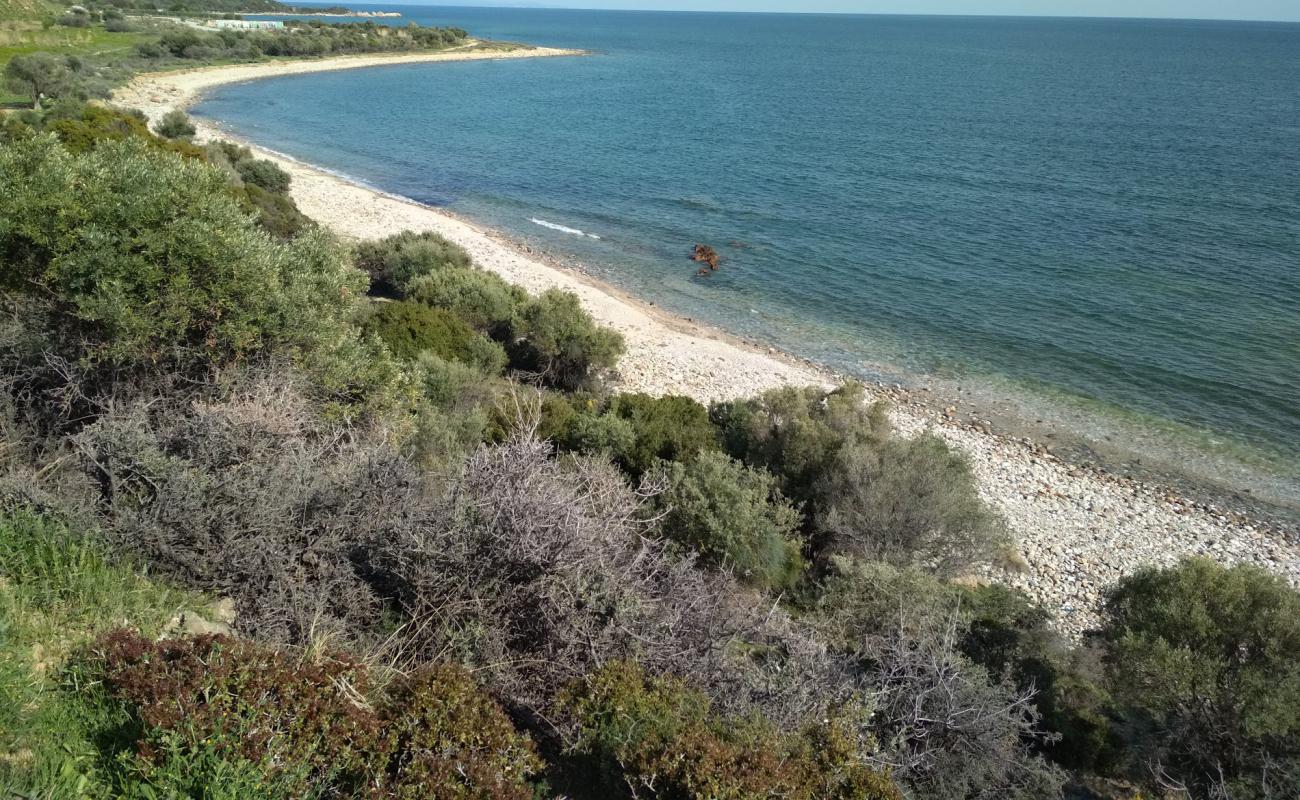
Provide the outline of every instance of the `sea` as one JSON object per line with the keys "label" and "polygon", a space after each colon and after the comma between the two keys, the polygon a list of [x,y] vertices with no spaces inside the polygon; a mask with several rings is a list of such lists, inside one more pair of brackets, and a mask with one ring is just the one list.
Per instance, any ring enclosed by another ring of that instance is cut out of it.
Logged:
{"label": "sea", "polygon": [[[1126,468],[1171,472],[1279,507],[1300,508],[1300,24],[1117,19],[698,13],[398,6],[406,23],[460,26],[477,37],[592,50],[588,57],[396,66],[275,78],[217,89],[194,110],[239,135],[370,185],[489,225],[668,310],[867,380],[900,383],[958,405],[958,415],[994,416],[1017,431]],[[718,270],[701,277],[688,256],[695,243],[711,244],[722,257]]]}

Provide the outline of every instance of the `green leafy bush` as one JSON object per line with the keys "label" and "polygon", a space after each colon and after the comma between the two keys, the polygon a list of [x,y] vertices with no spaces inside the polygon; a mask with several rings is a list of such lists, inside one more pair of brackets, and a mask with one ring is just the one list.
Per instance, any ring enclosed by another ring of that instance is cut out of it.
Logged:
{"label": "green leafy bush", "polygon": [[407,290],[408,299],[452,311],[480,330],[487,332],[499,339],[508,340],[516,327],[519,310],[528,302],[528,294],[522,289],[508,283],[495,274],[478,269],[458,268],[453,267],[441,269],[410,281]]}
{"label": "green leafy bush", "polygon": [[930,433],[908,439],[891,439],[842,447],[816,488],[816,529],[823,549],[901,565],[919,565],[942,574],[954,574],[974,563],[994,560],[1007,550],[1008,534],[1003,519],[989,508],[980,497],[966,457]]}
{"label": "green leafy bush", "polygon": [[782,492],[796,502],[811,504],[817,500],[818,484],[832,471],[835,459],[841,448],[877,441],[886,435],[888,424],[883,405],[865,405],[862,387],[856,384],[847,384],[829,393],[817,387],[782,387],[753,398],[715,404],[710,410],[711,418],[721,431],[725,449],[733,456],[751,465],[764,467],[780,479]]}
{"label": "green leafy bush", "polygon": [[87,153],[72,155],[50,135],[39,135],[0,149],[0,184],[13,189],[0,195],[0,257],[7,263],[2,288],[24,299],[29,324],[44,324],[45,345],[82,367],[130,368],[193,374],[273,349],[337,352],[352,331],[348,323],[365,277],[349,267],[332,240],[313,233],[282,244],[269,239],[227,194],[224,175],[207,165],[160,152],[135,139],[102,143]]}
{"label": "green leafy bush", "polygon": [[354,250],[354,259],[357,267],[368,274],[371,279],[370,290],[373,294],[401,298],[405,297],[410,283],[420,277],[453,268],[468,269],[472,267],[472,259],[465,249],[432,232],[419,233],[405,231],[382,240],[361,242]]}
{"label": "green leafy bush", "polygon": [[170,139],[174,139],[194,136],[197,131],[189,117],[179,109],[170,111],[161,118],[155,127],[156,132],[161,136]]}
{"label": "green leafy bush", "polygon": [[563,430],[561,442],[566,449],[587,454],[603,455],[612,459],[623,458],[635,448],[637,435],[636,430],[630,420],[612,414],[578,413],[573,416]]}
{"label": "green leafy bush", "polygon": [[94,105],[75,103],[60,103],[41,116],[40,125],[57,136],[67,149],[75,153],[83,153],[103,142],[130,139],[141,140],[161,150],[168,150],[190,158],[201,158],[204,151],[185,141],[171,141],[151,134],[143,117],[133,113]]}
{"label": "green leafy bush", "polygon": [[597,383],[602,373],[614,368],[624,349],[623,338],[615,331],[599,326],[582,307],[576,295],[552,288],[530,301],[521,311],[521,328],[525,339],[514,343],[511,353],[512,366],[538,375],[548,384],[562,390],[573,391],[588,388]]}
{"label": "green leafy bush", "polygon": [[779,797],[792,799],[894,800],[902,797],[888,777],[867,767],[858,738],[843,727],[840,719],[830,720],[803,736],[784,735],[760,720],[728,718],[713,712],[708,698],[674,678],[647,676],[635,663],[613,662],[570,687],[560,704],[574,730],[572,750],[595,761],[593,780],[604,790],[602,795],[691,800]]}
{"label": "green leafy bush", "polygon": [[378,336],[396,357],[406,360],[413,360],[422,353],[428,352],[445,359],[459,361],[473,366],[488,374],[499,374],[506,364],[506,355],[501,347],[473,329],[453,313],[410,302],[377,302],[366,318],[365,328]]}
{"label": "green leafy bush", "polygon": [[764,470],[749,468],[719,452],[704,451],[688,464],[672,463],[666,469],[670,488],[657,499],[664,514],[659,527],[667,537],[698,552],[704,563],[733,570],[743,581],[765,588],[782,588],[792,586],[801,575],[803,564],[798,535],[799,515],[780,494],[771,475]]}
{"label": "green leafy bush", "polygon": [[257,222],[263,229],[278,239],[288,240],[315,226],[313,222],[301,212],[291,198],[284,194],[276,194],[253,184],[247,184],[243,186],[231,188],[231,193],[243,207],[255,214]]}
{"label": "green leafy bush", "polygon": [[[626,422],[631,428],[633,435],[630,447],[614,452],[616,459],[625,470],[634,476],[640,476],[656,465],[659,460],[689,462],[701,452],[718,448],[717,432],[710,423],[707,410],[692,398],[676,395],[654,397],[644,394],[619,394],[610,399],[602,410],[601,415]],[[580,438],[568,442],[575,448],[584,444]]]}
{"label": "green leafy bush", "polygon": [[1006,551],[1008,535],[1003,520],[983,503],[965,457],[931,434],[903,440],[892,435],[884,405],[865,405],[861,386],[847,385],[829,394],[815,387],[775,389],[755,399],[716,404],[710,416],[720,428],[727,451],[747,464],[764,467],[779,477],[782,493],[803,505],[818,554],[845,553],[901,565],[916,564],[941,573],[960,572],[973,562],[993,559]]}
{"label": "green leafy bush", "polygon": [[1170,569],[1148,569],[1125,578],[1107,594],[1102,637],[1108,647],[1105,661],[1111,687],[1133,736],[1134,774],[1140,777],[1163,774],[1186,785],[1196,797],[1276,798],[1300,796],[1300,595],[1279,578],[1248,565],[1225,568],[1204,559],[1189,559]]}
{"label": "green leafy bush", "polygon": [[288,192],[290,185],[290,175],[270,160],[251,158],[236,162],[235,166],[240,178],[247,184],[251,184],[272,193],[283,195]]}

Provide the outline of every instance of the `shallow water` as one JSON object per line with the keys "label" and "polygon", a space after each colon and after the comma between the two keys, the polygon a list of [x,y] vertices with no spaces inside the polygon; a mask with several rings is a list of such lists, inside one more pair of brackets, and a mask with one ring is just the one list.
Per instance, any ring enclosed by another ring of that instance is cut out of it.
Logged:
{"label": "shallow water", "polygon": [[[281,78],[219,89],[196,110],[263,144],[421,201],[445,206],[587,265],[597,275],[663,306],[864,376],[926,381],[1007,402],[1021,413],[1235,486],[1265,487],[1276,499],[1300,499],[1300,25],[1260,23],[715,14],[416,8],[403,11],[419,23],[460,25],[478,36],[600,50],[598,57],[402,66]],[[685,256],[696,241],[713,244],[724,258],[720,271],[701,280]]]}

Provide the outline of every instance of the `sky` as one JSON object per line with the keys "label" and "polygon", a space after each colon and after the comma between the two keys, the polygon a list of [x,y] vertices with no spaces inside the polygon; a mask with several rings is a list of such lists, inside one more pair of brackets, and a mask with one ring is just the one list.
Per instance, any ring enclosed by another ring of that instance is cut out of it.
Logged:
{"label": "sky", "polygon": [[[1300,21],[1300,0],[390,0],[389,4],[437,4],[454,5],[712,11],[777,11],[867,13],[1043,15],[1048,16],[1159,17],[1209,19],[1235,19]],[[362,0],[367,4],[383,3],[385,0]]]}

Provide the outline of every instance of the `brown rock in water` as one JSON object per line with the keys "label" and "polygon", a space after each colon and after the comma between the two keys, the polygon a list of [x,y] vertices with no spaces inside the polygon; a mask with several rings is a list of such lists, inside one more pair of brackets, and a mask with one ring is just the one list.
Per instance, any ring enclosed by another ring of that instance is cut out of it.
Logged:
{"label": "brown rock in water", "polygon": [[707,264],[710,270],[718,269],[719,257],[716,251],[710,246],[701,244],[696,244],[691,259],[695,261]]}

